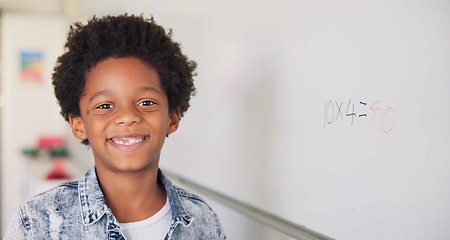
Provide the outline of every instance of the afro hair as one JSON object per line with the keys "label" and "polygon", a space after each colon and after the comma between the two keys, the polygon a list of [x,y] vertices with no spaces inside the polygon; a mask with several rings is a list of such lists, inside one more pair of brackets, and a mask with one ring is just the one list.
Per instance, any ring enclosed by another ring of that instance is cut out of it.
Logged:
{"label": "afro hair", "polygon": [[65,51],[57,60],[52,77],[52,81],[56,97],[61,108],[61,114],[67,122],[70,116],[76,117],[80,116],[79,102],[84,90],[86,82],[86,74],[98,63],[108,58],[136,57],[147,63],[158,72],[161,83],[169,102],[169,111],[179,110],[181,117],[189,107],[189,100],[195,93],[195,87],[193,81],[195,75],[196,63],[182,53],[180,45],[172,40],[172,30],[167,31],[156,23],[153,18],[148,19],[142,16],[129,15],[125,14],[117,16],[94,17],[85,24],[78,22],[73,24],[70,28],[65,46]]}

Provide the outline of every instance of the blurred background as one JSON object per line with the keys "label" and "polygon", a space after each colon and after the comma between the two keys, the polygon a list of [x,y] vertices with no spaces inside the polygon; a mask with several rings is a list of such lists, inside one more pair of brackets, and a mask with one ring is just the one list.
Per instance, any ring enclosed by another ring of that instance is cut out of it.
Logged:
{"label": "blurred background", "polygon": [[[56,59],[61,53],[70,24],[76,21],[85,21],[94,15],[139,14],[150,16],[167,29],[173,29],[173,39],[181,43],[183,51],[198,64],[196,83],[198,91],[177,132],[167,139],[160,162],[161,167],[174,175],[175,183],[191,188],[180,177],[222,194],[243,204],[288,221],[308,233],[302,239],[329,239],[321,234],[337,239],[356,240],[403,239],[450,239],[450,204],[450,124],[450,95],[447,91],[450,87],[450,2],[443,0],[321,0],[245,1],[171,0],[0,0],[0,160],[1,194],[0,223],[2,236],[12,214],[21,202],[63,181],[80,178],[94,164],[90,151],[73,137],[68,125],[59,114],[59,108],[53,95],[50,76]],[[294,239],[210,197],[204,196],[220,217],[229,239]]]}

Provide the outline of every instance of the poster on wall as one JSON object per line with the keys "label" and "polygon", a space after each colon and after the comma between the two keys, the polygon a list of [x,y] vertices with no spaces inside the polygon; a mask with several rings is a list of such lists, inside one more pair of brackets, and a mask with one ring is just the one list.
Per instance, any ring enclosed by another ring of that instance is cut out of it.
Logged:
{"label": "poster on wall", "polygon": [[41,83],[43,79],[43,53],[40,51],[21,51],[20,54],[20,81],[24,83]]}

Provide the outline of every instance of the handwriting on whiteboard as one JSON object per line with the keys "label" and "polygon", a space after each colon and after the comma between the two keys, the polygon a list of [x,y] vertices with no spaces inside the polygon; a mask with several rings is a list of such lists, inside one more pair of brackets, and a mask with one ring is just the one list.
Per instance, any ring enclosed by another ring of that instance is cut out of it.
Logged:
{"label": "handwriting on whiteboard", "polygon": [[384,104],[382,104],[380,100],[378,100],[372,103],[368,103],[364,101],[353,101],[350,99],[344,102],[345,101],[330,100],[325,102],[324,121],[324,126],[338,124],[338,122],[348,122],[349,125],[352,126],[356,125],[358,121],[369,121],[376,125],[379,124],[381,131],[387,134],[393,131],[395,127],[395,112],[393,108]]}

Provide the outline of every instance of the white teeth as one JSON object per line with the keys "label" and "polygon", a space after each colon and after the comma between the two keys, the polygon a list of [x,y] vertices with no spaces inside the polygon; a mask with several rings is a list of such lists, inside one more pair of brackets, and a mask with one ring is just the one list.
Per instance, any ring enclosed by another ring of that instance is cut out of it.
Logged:
{"label": "white teeth", "polygon": [[131,145],[139,143],[143,141],[144,139],[144,137],[125,137],[123,138],[111,138],[111,141],[115,143],[115,144],[122,145]]}

